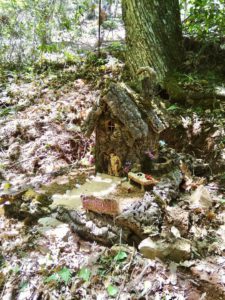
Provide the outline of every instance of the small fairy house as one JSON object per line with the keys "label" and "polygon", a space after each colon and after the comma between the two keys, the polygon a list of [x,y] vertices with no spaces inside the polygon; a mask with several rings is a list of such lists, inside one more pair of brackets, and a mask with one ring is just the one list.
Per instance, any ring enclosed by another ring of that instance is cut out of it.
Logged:
{"label": "small fairy house", "polygon": [[166,128],[167,124],[163,121],[162,114],[150,105],[148,109],[139,95],[138,95],[124,84],[111,83],[107,92],[100,99],[92,109],[85,122],[83,127],[88,137],[95,130],[96,137],[95,152],[96,171],[116,176],[121,176],[124,172],[124,168],[129,167],[140,166],[144,164],[144,160],[151,155],[157,157],[158,149],[158,143],[159,133]]}

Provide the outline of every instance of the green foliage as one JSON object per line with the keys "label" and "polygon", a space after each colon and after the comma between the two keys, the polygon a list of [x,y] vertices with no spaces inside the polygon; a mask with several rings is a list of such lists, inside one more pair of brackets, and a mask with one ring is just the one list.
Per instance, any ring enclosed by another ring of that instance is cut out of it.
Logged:
{"label": "green foliage", "polygon": [[87,55],[86,64],[92,66],[101,66],[106,64],[106,58],[102,53],[102,56],[100,57],[96,54],[98,53],[90,52]]}
{"label": "green foliage", "polygon": [[3,255],[1,253],[0,255],[0,268],[4,266],[5,260]]}
{"label": "green foliage", "polygon": [[6,182],[3,187],[4,191],[8,191],[11,187],[11,184],[8,182]]}
{"label": "green foliage", "polygon": [[116,22],[114,20],[110,19],[111,20],[107,20],[102,24],[102,28],[108,30],[114,30],[118,28],[118,26]]}
{"label": "green foliage", "polygon": [[68,268],[64,267],[63,269],[58,272],[58,274],[62,282],[63,281],[66,285],[70,282],[71,278],[71,272]]}
{"label": "green foliage", "polygon": [[167,111],[177,111],[179,108],[180,107],[176,104],[174,104],[172,105],[167,108]]}
{"label": "green foliage", "polygon": [[90,269],[84,267],[84,268],[81,269],[78,274],[79,278],[83,279],[85,282],[88,282],[90,278],[91,274],[91,273]]}
{"label": "green foliage", "polygon": [[127,258],[127,253],[123,251],[119,251],[115,257],[114,258],[115,261],[122,261]]}
{"label": "green foliage", "polygon": [[16,264],[12,269],[12,273],[17,274],[20,272],[20,267]]}
{"label": "green foliage", "polygon": [[3,117],[8,115],[12,113],[13,113],[13,111],[12,107],[6,107],[4,108],[0,108],[0,117]]}
{"label": "green foliage", "polygon": [[224,0],[191,0],[187,1],[182,0],[181,3],[185,12],[185,19],[183,23],[183,29],[185,33],[197,38],[204,40],[213,41],[220,41],[223,36],[224,38],[225,30],[225,7]]}
{"label": "green foliage", "polygon": [[118,288],[115,286],[111,285],[110,284],[107,288],[108,295],[112,297],[115,297],[118,293]]}
{"label": "green foliage", "polygon": [[26,290],[28,288],[29,284],[27,281],[22,281],[19,286],[21,292]]}
{"label": "green foliage", "polygon": [[55,273],[54,273],[45,279],[45,283],[53,283],[51,282],[57,283],[61,283],[61,282],[66,284],[67,286],[71,280],[71,276],[72,274],[70,270],[71,269],[69,269],[65,267],[62,268],[62,269]]}
{"label": "green foliage", "polygon": [[77,56],[72,53],[68,51],[65,51],[64,54],[65,59],[67,63],[76,63],[78,59]]}
{"label": "green foliage", "polygon": [[10,63],[21,64],[21,65],[36,61],[42,58],[42,53],[61,53],[65,47],[64,40],[65,32],[70,33],[71,39],[72,41],[79,31],[79,23],[81,18],[90,5],[91,0],[70,1],[52,0],[5,0],[0,2],[0,53],[1,63],[7,64]]}
{"label": "green foliage", "polygon": [[115,41],[113,42],[107,46],[106,50],[112,55],[118,58],[119,59],[124,60],[125,54],[126,49],[124,44],[118,41]]}

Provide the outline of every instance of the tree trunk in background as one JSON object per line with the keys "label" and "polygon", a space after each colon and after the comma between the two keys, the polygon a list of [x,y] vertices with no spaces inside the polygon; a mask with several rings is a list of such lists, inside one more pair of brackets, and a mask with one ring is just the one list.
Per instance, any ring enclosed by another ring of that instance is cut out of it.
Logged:
{"label": "tree trunk in background", "polygon": [[138,69],[141,67],[149,66],[154,68],[157,74],[157,80],[162,84],[167,73],[174,71],[179,64],[182,58],[182,34],[181,27],[180,12],[178,0],[122,0],[123,8],[123,18],[126,30],[126,38],[127,50],[126,61],[131,74],[135,79]]}

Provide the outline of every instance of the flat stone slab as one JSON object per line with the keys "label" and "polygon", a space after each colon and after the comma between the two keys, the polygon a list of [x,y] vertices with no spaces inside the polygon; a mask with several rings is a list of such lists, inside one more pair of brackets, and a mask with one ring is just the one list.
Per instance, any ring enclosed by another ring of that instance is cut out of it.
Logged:
{"label": "flat stone slab", "polygon": [[62,240],[66,240],[68,238],[70,231],[69,225],[58,220],[52,217],[43,217],[45,218],[40,218],[38,221],[38,232],[43,236],[47,238],[54,239]]}

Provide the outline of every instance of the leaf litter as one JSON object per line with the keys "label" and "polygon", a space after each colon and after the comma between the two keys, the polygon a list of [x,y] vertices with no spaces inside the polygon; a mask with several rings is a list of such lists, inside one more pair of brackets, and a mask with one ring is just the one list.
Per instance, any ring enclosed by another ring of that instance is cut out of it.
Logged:
{"label": "leaf litter", "polygon": [[[39,222],[31,226],[21,221],[4,217],[1,213],[0,222],[0,299],[135,299],[216,299],[224,299],[225,273],[224,244],[224,225],[225,217],[223,200],[224,196],[219,193],[215,194],[216,185],[212,183],[205,188],[205,182],[192,176],[187,166],[183,165],[184,179],[183,188],[188,193],[196,189],[189,200],[192,205],[191,212],[184,208],[190,206],[184,197],[181,207],[167,207],[163,231],[166,227],[172,237],[179,240],[184,235],[196,244],[196,254],[191,260],[178,263],[145,258],[133,247],[124,245],[115,245],[110,248],[83,240],[71,230],[69,225],[53,219],[43,223]],[[1,118],[0,139],[0,158],[1,162],[0,173],[2,184],[1,189],[6,191],[19,190],[23,187],[31,186],[37,188],[54,181],[75,170],[82,162],[89,167],[93,165],[94,136],[87,140],[83,135],[80,126],[92,104],[98,99],[100,92],[80,78],[56,88],[51,87],[52,80],[47,77],[43,79],[38,78],[30,83],[16,82],[11,84],[1,96],[1,105],[10,110]],[[213,190],[213,199],[208,193]]]}

